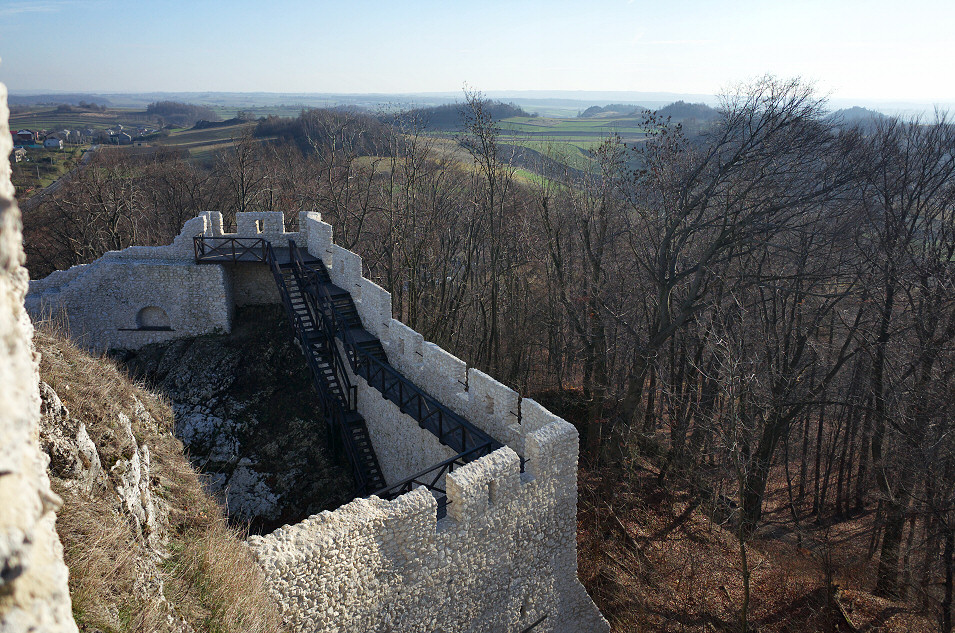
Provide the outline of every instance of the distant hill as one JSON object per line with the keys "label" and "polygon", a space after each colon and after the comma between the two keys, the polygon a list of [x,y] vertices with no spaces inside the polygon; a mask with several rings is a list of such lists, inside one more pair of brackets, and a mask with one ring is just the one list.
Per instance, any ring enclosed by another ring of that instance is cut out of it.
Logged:
{"label": "distant hill", "polygon": [[609,104],[605,106],[593,106],[586,109],[577,116],[580,118],[597,118],[615,116],[641,116],[648,110],[635,104],[618,104]]}
{"label": "distant hill", "polygon": [[[427,130],[438,131],[447,131],[460,129],[463,123],[462,112],[464,105],[460,103],[454,103],[430,107],[413,109],[402,112],[392,117],[386,115],[380,118],[384,122],[395,122],[404,125],[417,124]],[[496,121],[512,117],[527,117],[534,116],[515,104],[496,101],[490,101],[485,106],[488,113]]]}
{"label": "distant hill", "polygon": [[658,115],[665,117],[669,117],[676,122],[681,122],[693,119],[703,122],[709,122],[714,120],[719,117],[719,110],[702,103],[687,103],[681,100],[670,104],[656,111]]}
{"label": "distant hill", "polygon": [[370,115],[352,109],[330,108],[328,109],[305,109],[295,118],[289,117],[271,116],[259,119],[254,130],[254,136],[276,138],[279,142],[292,143],[298,146],[303,153],[322,152],[333,149],[353,152],[357,155],[386,155],[389,151],[389,134],[386,125]]}
{"label": "distant hill", "polygon": [[[715,120],[719,115],[716,109],[702,103],[689,103],[679,100],[656,110],[656,113],[664,118],[669,117],[673,122],[678,123],[686,121],[695,121],[705,123]],[[635,104],[612,103],[605,106],[591,106],[579,114],[578,118],[632,117],[640,117],[646,115],[650,110]]]}
{"label": "distant hill", "polygon": [[838,125],[846,127],[860,127],[863,131],[869,132],[873,130],[878,122],[890,118],[888,116],[879,112],[862,107],[855,106],[849,108],[837,110],[830,115],[829,119]]}
{"label": "distant hill", "polygon": [[94,104],[98,106],[106,106],[110,107],[114,105],[110,100],[102,96],[98,96],[86,93],[77,93],[73,94],[65,93],[58,93],[54,94],[30,95],[8,95],[8,104],[11,106],[56,105],[64,104],[76,106],[80,106],[83,104]]}
{"label": "distant hill", "polygon": [[214,121],[200,120],[196,122],[192,129],[197,130],[232,126],[248,122],[239,118],[233,118],[223,121]]}
{"label": "distant hill", "polygon": [[173,101],[158,101],[148,105],[146,109],[147,116],[161,118],[165,123],[181,127],[191,126],[201,119],[210,122],[219,122],[219,117],[210,107]]}

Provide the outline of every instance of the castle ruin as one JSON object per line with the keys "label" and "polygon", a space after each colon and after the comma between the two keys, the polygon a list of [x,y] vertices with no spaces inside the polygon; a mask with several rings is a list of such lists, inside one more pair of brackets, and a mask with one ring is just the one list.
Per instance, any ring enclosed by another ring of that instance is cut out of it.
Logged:
{"label": "castle ruin", "polygon": [[316,213],[301,213],[298,231],[286,232],[282,213],[239,213],[236,233],[225,232],[219,212],[205,212],[187,222],[171,246],[129,248],[31,283],[25,306],[34,319],[65,313],[72,336],[92,349],[135,349],[148,344],[230,330],[235,306],[283,302],[326,405],[330,428],[351,459],[362,498],[248,541],[289,624],[295,631],[489,631],[581,632],[610,630],[577,578],[576,531],[578,435],[573,426],[438,347],[392,317],[390,294],[362,275],[361,257],[332,243],[332,228]]}

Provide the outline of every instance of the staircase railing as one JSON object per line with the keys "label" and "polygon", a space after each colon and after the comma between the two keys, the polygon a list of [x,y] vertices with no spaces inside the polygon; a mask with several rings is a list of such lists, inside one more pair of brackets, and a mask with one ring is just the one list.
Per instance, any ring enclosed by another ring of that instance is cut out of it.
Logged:
{"label": "staircase railing", "polygon": [[[394,368],[357,342],[347,321],[336,307],[326,280],[314,269],[306,265],[300,250],[293,240],[289,240],[290,271],[299,287],[308,319],[321,330],[328,353],[325,361],[330,363],[342,393],[341,399],[332,393],[322,376],[322,369],[308,334],[308,326],[291,301],[291,296],[271,243],[262,238],[213,238],[200,235],[194,238],[196,261],[217,262],[260,261],[269,265],[292,328],[298,338],[322,404],[330,435],[336,438],[349,458],[360,494],[371,494],[390,499],[421,486],[435,493],[438,501],[438,519],[446,515],[448,501],[445,489],[440,486],[440,480],[453,470],[500,448],[502,444],[432,397]],[[402,412],[416,418],[422,428],[426,428],[448,446],[461,452],[403,480],[375,491],[367,491],[368,481],[361,466],[361,461],[345,416],[357,408],[357,386],[352,384],[336,340],[341,340],[347,362],[355,374],[361,376],[384,396],[396,403]]]}
{"label": "staircase railing", "polygon": [[313,302],[307,294],[306,287],[307,282],[302,274],[303,267],[292,266],[291,270],[302,290],[305,306],[313,323],[320,327],[329,350],[329,360],[332,364],[337,380],[345,398],[344,404],[347,411],[355,411],[357,407],[357,386],[352,384],[338,350],[334,332],[324,314]]}
{"label": "staircase railing", "polygon": [[[267,262],[274,278],[292,325],[293,330],[297,335],[307,363],[312,374],[313,382],[322,402],[330,433],[336,435],[351,464],[356,483],[361,494],[369,494],[368,482],[360,464],[359,455],[346,421],[346,403],[329,392],[327,386],[321,377],[321,369],[307,337],[306,326],[292,304],[289,292],[271,244],[266,242],[264,248]],[[329,339],[327,344],[335,346],[334,339]]]}
{"label": "staircase railing", "polygon": [[315,294],[315,298],[322,304],[319,310],[328,320],[328,330],[342,340],[350,364],[355,374],[363,376],[371,387],[375,387],[386,397],[393,396],[401,411],[415,416],[422,428],[426,427],[444,443],[460,451],[459,455],[466,455],[472,461],[501,447],[500,443],[422,390],[389,364],[382,361],[356,342],[345,320],[335,307],[329,290],[319,277],[317,272],[305,266],[300,251],[294,241],[289,240],[290,261],[308,282],[302,287],[306,293]]}
{"label": "staircase railing", "polygon": [[442,477],[453,471],[457,467],[463,466],[476,458],[485,454],[482,450],[485,446],[480,446],[474,449],[456,455],[415,474],[399,482],[376,491],[372,494],[385,499],[393,499],[412,490],[423,486],[434,494],[438,503],[437,518],[440,519],[447,515],[447,506],[451,503],[447,497],[446,488],[440,487],[439,483]]}

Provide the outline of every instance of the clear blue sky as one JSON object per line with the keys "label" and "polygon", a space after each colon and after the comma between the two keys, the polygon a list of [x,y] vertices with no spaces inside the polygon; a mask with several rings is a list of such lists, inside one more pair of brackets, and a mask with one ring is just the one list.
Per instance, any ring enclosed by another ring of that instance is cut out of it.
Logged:
{"label": "clear blue sky", "polygon": [[144,92],[148,91],[387,92],[459,91],[464,83],[481,90],[594,90],[665,91],[713,94],[764,73],[815,80],[822,91],[837,97],[955,102],[955,1],[727,0],[593,0],[586,2],[500,0],[444,1],[232,1],[0,0],[0,78],[14,93],[42,89],[100,92]]}

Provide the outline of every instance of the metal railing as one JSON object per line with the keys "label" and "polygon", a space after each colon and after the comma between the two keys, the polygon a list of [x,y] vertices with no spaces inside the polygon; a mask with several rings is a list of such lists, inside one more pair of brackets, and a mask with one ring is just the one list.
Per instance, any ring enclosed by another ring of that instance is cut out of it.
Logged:
{"label": "metal railing", "polygon": [[[346,420],[346,414],[357,408],[357,385],[352,385],[336,340],[341,340],[348,363],[355,374],[361,376],[384,397],[398,404],[401,411],[415,418],[421,427],[430,431],[444,444],[459,452],[455,455],[405,479],[370,493],[390,499],[422,486],[436,494],[439,519],[446,516],[448,502],[446,492],[439,484],[440,480],[453,470],[500,448],[502,444],[421,389],[393,367],[357,342],[347,321],[336,306],[328,285],[330,280],[323,279],[315,269],[306,266],[300,250],[293,240],[289,240],[290,270],[302,294],[304,308],[309,324],[292,303],[291,296],[271,243],[262,238],[212,237],[199,235],[194,238],[196,260],[211,262],[262,262],[269,265],[292,328],[297,336],[322,404],[330,438],[339,443],[348,456],[360,491],[366,495],[368,482],[362,469],[359,454]],[[308,333],[313,327],[322,333],[328,353],[323,360],[332,365],[342,398],[336,397],[324,380],[318,356],[311,346],[317,339],[310,339]]]}
{"label": "metal railing", "polygon": [[447,506],[451,503],[447,497],[446,489],[439,486],[441,478],[451,472],[457,467],[463,466],[477,458],[486,455],[489,451],[487,446],[480,446],[465,452],[460,453],[413,475],[401,481],[376,491],[373,494],[385,499],[392,499],[420,487],[424,487],[433,493],[437,493],[436,498],[438,504],[437,513],[437,519],[445,518],[447,512]]}
{"label": "metal railing", "polygon": [[[356,483],[360,492],[367,495],[368,482],[360,465],[360,458],[346,420],[346,403],[329,392],[328,387],[322,378],[321,369],[307,337],[308,326],[292,305],[290,294],[270,243],[265,242],[266,259],[279,290],[293,330],[297,335],[305,358],[311,372],[315,388],[319,395],[327,422],[330,439],[335,439],[344,450],[351,464]],[[327,344],[334,345],[334,339],[330,339]],[[332,355],[338,356],[333,351]],[[357,394],[357,388],[353,393]]]}
{"label": "metal railing", "polygon": [[272,247],[266,239],[258,238],[210,237],[199,235],[194,237],[194,249],[196,261],[233,262],[267,262],[266,246]]}
{"label": "metal railing", "polygon": [[322,305],[321,313],[328,321],[328,331],[342,340],[349,362],[355,374],[364,377],[369,384],[398,405],[401,411],[415,417],[422,428],[426,428],[446,444],[463,454],[470,455],[485,447],[489,453],[503,445],[436,400],[413,383],[391,365],[382,361],[368,350],[361,347],[354,338],[345,320],[338,311],[327,286],[319,277],[316,271],[306,267],[295,241],[289,240],[290,260],[294,267],[300,270],[303,278],[307,280],[303,288],[307,292],[314,292]]}
{"label": "metal railing", "polygon": [[347,411],[355,411],[357,407],[357,386],[352,384],[337,347],[334,330],[322,311],[308,298],[306,288],[306,282],[301,273],[302,267],[292,265],[291,270],[295,277],[303,296],[304,306],[307,311],[312,322],[321,329],[329,352],[329,359],[331,363],[340,388],[343,390],[344,402]]}

